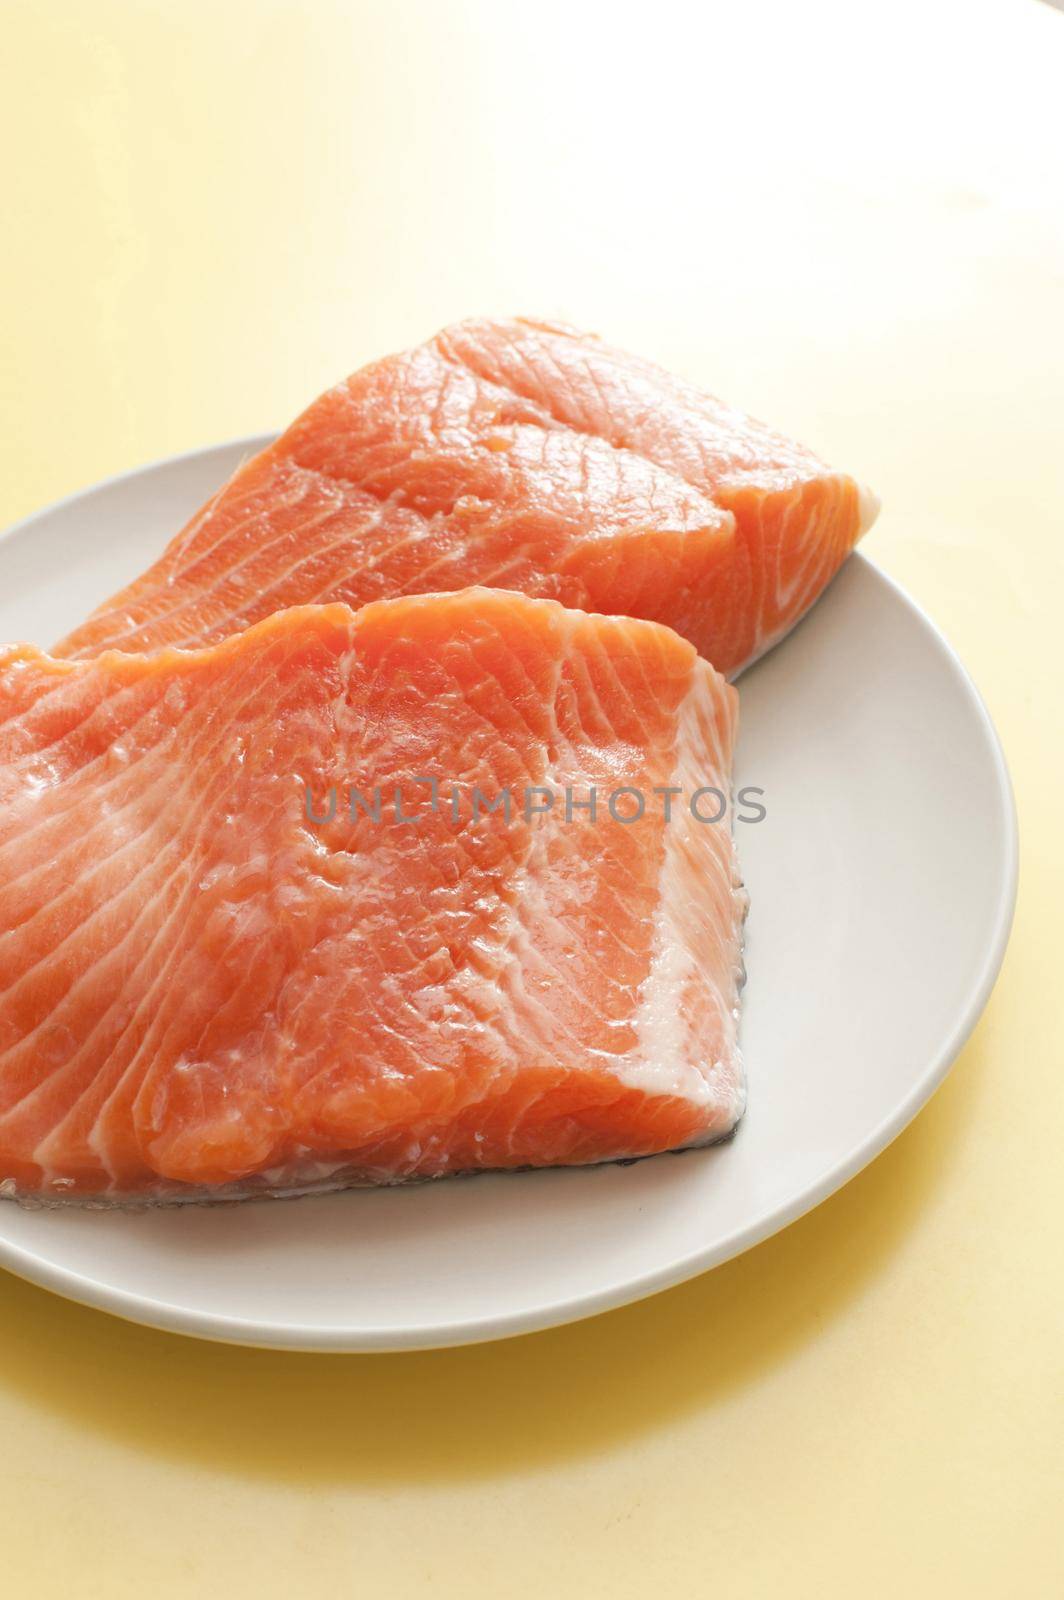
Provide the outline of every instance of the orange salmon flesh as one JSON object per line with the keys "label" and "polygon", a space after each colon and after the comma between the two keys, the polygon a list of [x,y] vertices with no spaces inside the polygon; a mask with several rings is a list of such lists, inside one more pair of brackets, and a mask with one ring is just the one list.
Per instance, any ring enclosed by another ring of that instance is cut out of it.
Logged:
{"label": "orange salmon flesh", "polygon": [[273,445],[244,465],[173,541],[158,561],[54,648],[58,655],[87,656],[109,647],[134,650],[213,643],[288,606],[339,600],[355,608],[377,599],[480,585],[508,588],[594,612],[641,617],[670,625],[730,678],[787,632],[823,591],[874,516],[875,502],[851,477],[828,468],[809,451],[654,366],[571,329],[542,322],[475,320],[455,325],[424,345],[366,367],[316,401]]}
{"label": "orange salmon flesh", "polygon": [[23,645],[0,654],[0,1171],[8,1190],[42,1195],[171,1198],[430,1177],[463,1170],[596,1162],[713,1141],[729,1133],[743,1110],[743,1079],[736,1042],[744,898],[728,825],[701,825],[686,806],[624,822],[489,813],[476,821],[428,809],[415,826],[338,807],[332,821],[312,822],[304,799],[338,782],[390,791],[420,773],[453,774],[488,793],[531,786],[729,788],[737,693],[673,631],[646,621],[586,614],[514,593],[476,589],[378,602],[356,613],[339,604],[285,610],[213,646],[63,661]]}

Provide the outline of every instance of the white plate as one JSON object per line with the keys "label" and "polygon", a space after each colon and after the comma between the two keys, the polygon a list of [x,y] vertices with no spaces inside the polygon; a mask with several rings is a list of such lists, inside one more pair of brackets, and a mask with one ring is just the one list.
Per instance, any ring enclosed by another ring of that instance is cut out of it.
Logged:
{"label": "white plate", "polygon": [[[828,1196],[889,1144],[940,1083],[984,1006],[1005,950],[1016,885],[1016,822],[1005,764],[987,713],[958,660],[920,610],[866,560],[854,557],[802,627],[743,679],[738,782],[764,788],[767,820],[736,828],[751,899],[743,1044],[749,1077],[749,1112],[732,1144],[620,1167],[487,1176],[391,1190],[148,1213],[29,1211],[0,1202],[0,1264],[61,1294],[148,1324],[220,1340],[303,1349],[356,1351],[453,1345],[543,1328],[617,1306],[696,1275],[762,1240]],[[51,642],[151,559],[190,513],[261,439],[189,454],[105,484],[29,519],[0,541],[0,638]]]}

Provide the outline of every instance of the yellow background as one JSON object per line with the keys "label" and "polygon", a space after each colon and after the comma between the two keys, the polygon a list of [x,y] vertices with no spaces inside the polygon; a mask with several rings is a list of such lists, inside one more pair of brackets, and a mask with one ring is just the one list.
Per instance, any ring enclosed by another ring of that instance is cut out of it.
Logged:
{"label": "yellow background", "polygon": [[969,664],[1001,732],[1017,786],[1022,836],[1021,894],[1013,941],[991,1007],[946,1085],[898,1143],[838,1196],[776,1239],[685,1288],[576,1327],[489,1347],[400,1357],[307,1357],[213,1347],[125,1325],[0,1277],[0,1589],[61,1600],[329,1594],[796,1597],[1054,1596],[1064,1592],[1061,1535],[1062,1334],[1061,616],[1064,531],[1063,16],[1031,0],[650,5],[185,0],[2,0],[2,521],[147,459],[281,423],[346,370],[464,314],[518,309],[567,316],[684,372],[800,436],[877,487],[886,509],[866,548],[926,606]]}

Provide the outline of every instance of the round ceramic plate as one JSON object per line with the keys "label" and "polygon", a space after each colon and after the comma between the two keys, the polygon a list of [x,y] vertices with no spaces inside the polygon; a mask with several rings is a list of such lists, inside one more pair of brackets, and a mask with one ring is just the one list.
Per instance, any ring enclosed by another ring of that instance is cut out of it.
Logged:
{"label": "round ceramic plate", "polygon": [[[621,1166],[484,1176],[397,1189],[136,1213],[23,1209],[0,1201],[0,1264],[61,1294],[148,1324],[216,1339],[300,1349],[348,1351],[445,1346],[535,1330],[617,1306],[696,1275],[764,1239],[831,1194],[886,1146],[931,1096],[980,1014],[1003,957],[1015,895],[1017,846],[1009,779],[994,731],[979,697],[951,649],[911,601],[863,557],[854,557],[800,628],[742,679],[738,782],[763,788],[766,819],[736,828],[751,903],[742,1043],[749,1076],[749,1113],[729,1145]],[[262,440],[247,440],[171,460],[103,485],[31,518],[0,540],[0,639],[50,643],[155,557],[170,535]]]}

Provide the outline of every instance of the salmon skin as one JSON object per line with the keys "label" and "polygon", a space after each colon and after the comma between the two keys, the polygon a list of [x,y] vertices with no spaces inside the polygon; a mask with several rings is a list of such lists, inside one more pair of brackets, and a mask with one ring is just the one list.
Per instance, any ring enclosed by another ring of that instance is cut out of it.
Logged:
{"label": "salmon skin", "polygon": [[[676,632],[646,621],[590,615],[516,593],[475,588],[374,603],[355,613],[342,603],[285,610],[213,646],[60,660],[23,645],[0,654],[0,1191],[18,1196],[143,1203],[436,1177],[459,1171],[600,1162],[716,1141],[734,1128],[744,1103],[736,1038],[744,908],[729,823],[700,821],[685,797],[699,789],[729,793],[737,694]],[[431,776],[444,794],[479,790],[495,809],[429,803]],[[627,793],[628,814],[589,816],[590,791]],[[401,791],[406,817],[373,806]],[[542,798],[548,791],[573,797],[572,814]],[[638,804],[667,789],[676,795],[668,819],[662,802]]]}
{"label": "salmon skin", "polygon": [[241,467],[150,568],[54,648],[59,655],[85,657],[110,647],[136,651],[216,642],[284,607],[339,600],[355,608],[381,598],[483,584],[504,587],[596,612],[637,616],[670,625],[729,678],[783,636],[818,597],[875,516],[875,501],[851,477],[831,470],[804,448],[654,366],[562,325],[518,320],[460,322],[427,343],[363,369],[316,401],[274,444]]}

